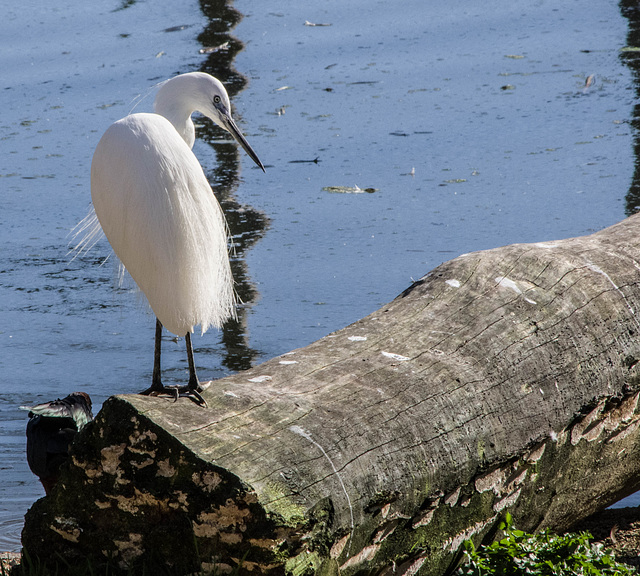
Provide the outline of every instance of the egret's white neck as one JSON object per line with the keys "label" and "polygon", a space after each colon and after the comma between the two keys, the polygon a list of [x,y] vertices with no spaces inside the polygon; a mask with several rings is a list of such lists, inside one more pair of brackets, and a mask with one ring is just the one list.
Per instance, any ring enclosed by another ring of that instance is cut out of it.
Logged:
{"label": "egret's white neck", "polygon": [[163,116],[170,121],[180,135],[191,149],[195,141],[195,128],[190,115],[196,110],[196,106],[193,102],[192,95],[185,82],[180,82],[180,75],[165,83],[159,90],[154,103],[154,109],[156,113]]}

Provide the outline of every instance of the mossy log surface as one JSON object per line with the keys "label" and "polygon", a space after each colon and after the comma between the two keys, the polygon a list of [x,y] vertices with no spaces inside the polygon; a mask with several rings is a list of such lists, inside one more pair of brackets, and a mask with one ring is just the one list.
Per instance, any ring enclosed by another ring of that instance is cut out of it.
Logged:
{"label": "mossy log surface", "polygon": [[77,437],[70,465],[51,495],[36,502],[28,514],[22,543],[32,557],[51,558],[53,549],[67,560],[83,557],[129,569],[145,564],[185,574],[200,569],[224,573],[239,565],[241,574],[443,574],[453,563],[464,539],[490,538],[502,514],[509,509],[521,529],[533,530],[547,526],[560,530],[640,488],[639,393],[640,219],[638,215],[593,235],[554,242],[515,245],[463,255],[436,268],[382,309],[336,333],[245,372],[214,382],[205,393],[208,409],[186,400],[119,395],[108,400],[94,422]]}

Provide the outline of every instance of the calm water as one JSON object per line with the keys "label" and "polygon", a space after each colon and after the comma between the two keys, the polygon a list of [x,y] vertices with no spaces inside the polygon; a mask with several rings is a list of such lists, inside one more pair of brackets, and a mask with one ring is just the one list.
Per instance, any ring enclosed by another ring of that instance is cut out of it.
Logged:
{"label": "calm water", "polygon": [[[628,23],[615,1],[594,3],[585,11],[583,2],[464,2],[405,0],[401,11],[382,1],[300,1],[284,8],[274,0],[240,0],[229,10],[220,2],[125,1],[48,3],[28,0],[4,10],[0,25],[0,60],[4,85],[0,95],[0,320],[0,550],[18,550],[23,513],[44,492],[27,468],[24,454],[26,414],[17,408],[82,390],[91,394],[97,409],[110,394],[137,391],[149,385],[155,321],[130,285],[114,288],[115,268],[105,241],[74,261],[68,253],[69,232],[90,208],[89,169],[94,148],[105,127],[131,110],[150,110],[154,84],[177,73],[200,69],[214,73],[229,85],[240,125],[267,168],[266,175],[204,120],[195,150],[225,207],[236,247],[235,275],[245,304],[238,323],[194,339],[200,376],[214,379],[311,342],[375,310],[435,266],[462,253],[513,243],[549,240],[590,233],[617,222],[636,207],[633,110],[636,96],[633,75],[621,50],[627,43]],[[164,359],[166,381],[185,380],[184,342],[166,340]],[[374,193],[330,193],[325,187],[375,188]]]}

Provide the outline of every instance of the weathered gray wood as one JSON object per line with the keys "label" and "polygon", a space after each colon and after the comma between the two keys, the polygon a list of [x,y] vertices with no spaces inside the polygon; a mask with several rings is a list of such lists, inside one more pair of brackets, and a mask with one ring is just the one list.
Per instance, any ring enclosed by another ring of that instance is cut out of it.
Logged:
{"label": "weathered gray wood", "polygon": [[208,410],[189,402],[126,395],[111,398],[74,447],[73,463],[52,495],[37,502],[28,514],[22,542],[30,554],[47,557],[56,549],[68,559],[80,556],[110,561],[124,568],[142,563],[173,566],[178,573],[214,565],[222,572],[241,563],[243,574],[441,574],[453,560],[462,541],[471,536],[477,541],[491,533],[503,512],[510,509],[520,527],[530,530],[550,526],[560,530],[640,487],[639,397],[640,223],[639,215],[591,236],[552,242],[512,246],[464,255],[438,267],[382,309],[336,333],[249,370],[213,383],[206,393]]}

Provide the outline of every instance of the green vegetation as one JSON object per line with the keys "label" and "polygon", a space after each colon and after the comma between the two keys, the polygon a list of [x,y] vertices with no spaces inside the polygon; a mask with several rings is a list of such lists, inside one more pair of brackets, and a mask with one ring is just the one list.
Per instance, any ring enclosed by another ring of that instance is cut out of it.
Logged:
{"label": "green vegetation", "polygon": [[456,573],[460,576],[518,576],[522,575],[551,576],[617,576],[637,575],[636,570],[624,564],[616,562],[613,554],[605,550],[601,544],[591,544],[591,534],[585,532],[556,535],[547,530],[535,535],[529,534],[515,528],[509,513],[499,527],[504,531],[504,538],[489,545],[476,548],[471,540],[465,541],[465,550],[462,565]]}

